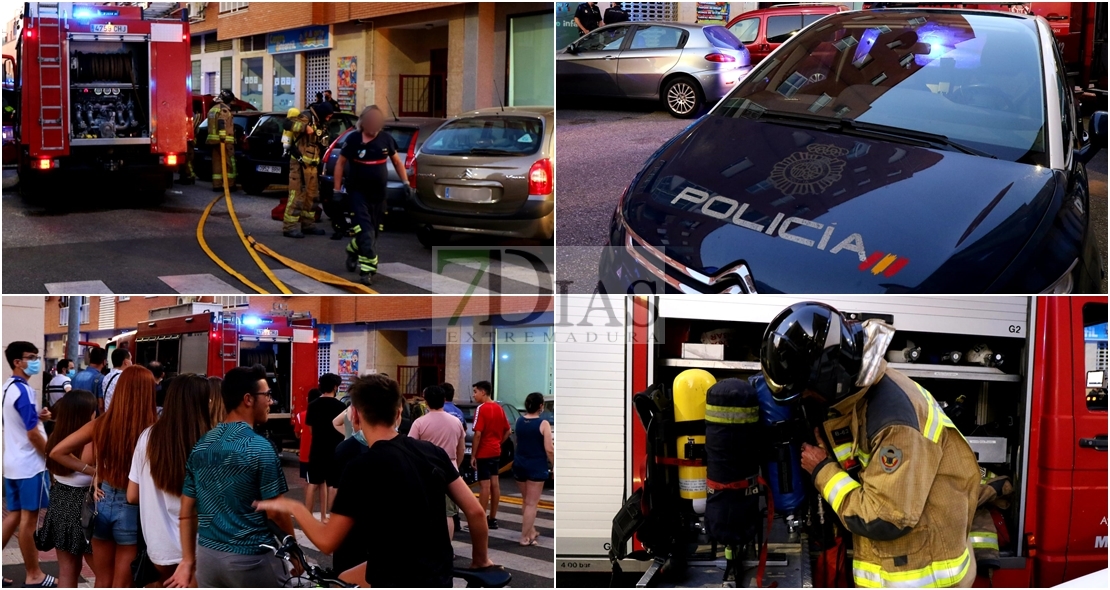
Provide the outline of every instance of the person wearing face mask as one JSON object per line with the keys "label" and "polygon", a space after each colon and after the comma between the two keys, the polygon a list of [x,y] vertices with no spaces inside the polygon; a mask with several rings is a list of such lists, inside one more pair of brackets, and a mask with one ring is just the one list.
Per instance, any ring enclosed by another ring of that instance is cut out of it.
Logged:
{"label": "person wearing face mask", "polygon": [[25,567],[25,587],[57,587],[56,579],[40,569],[38,552],[33,539],[40,511],[49,507],[49,478],[46,468],[46,434],[42,421],[50,415],[45,410],[41,413],[35,406],[36,393],[27,380],[41,372],[41,362],[36,345],[25,341],[15,341],[6,346],[5,353],[12,375],[3,385],[3,477],[4,497],[8,513],[3,519],[1,548],[6,545],[19,527],[19,547]]}
{"label": "person wearing face mask", "polygon": [[[70,359],[62,359],[57,362],[55,368],[55,374],[44,389],[44,397],[45,407],[49,409],[53,407],[66,393],[72,389],[72,379],[76,373],[73,363]],[[48,421],[46,428],[48,436],[52,431],[53,424]]]}
{"label": "person wearing face mask", "polygon": [[339,194],[343,189],[344,172],[347,178],[346,187],[354,213],[355,236],[347,247],[347,269],[352,272],[358,270],[361,283],[368,286],[372,283],[372,277],[377,271],[379,261],[375,246],[378,230],[384,220],[384,207],[386,195],[387,173],[386,165],[391,162],[404,186],[410,186],[407,172],[395,141],[388,133],[383,133],[384,115],[378,106],[372,105],[363,110],[359,117],[358,128],[360,132],[349,135],[340,153],[334,173],[334,191]]}
{"label": "person wearing face mask", "polygon": [[852,572],[856,587],[970,587],[977,574],[969,537],[979,494],[979,470],[973,451],[929,391],[886,363],[884,356],[895,329],[881,320],[853,321],[825,303],[803,302],[784,309],[767,327],[760,357],[763,375],[776,403],[800,403],[807,420],[820,423],[811,442],[802,444],[801,467],[812,476],[813,485],[853,537]]}

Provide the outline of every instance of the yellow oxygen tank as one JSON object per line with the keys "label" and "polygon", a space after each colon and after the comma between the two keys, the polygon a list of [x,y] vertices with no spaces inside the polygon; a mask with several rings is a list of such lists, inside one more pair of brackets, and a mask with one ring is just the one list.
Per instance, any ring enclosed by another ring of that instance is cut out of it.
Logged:
{"label": "yellow oxygen tank", "polygon": [[[673,385],[673,394],[675,417],[675,423],[705,420],[707,390],[716,383],[715,378],[707,371],[700,369],[689,369],[679,374],[675,379]],[[699,514],[704,514],[707,496],[706,485],[707,468],[703,466],[678,466],[680,496],[693,502],[694,511]],[[677,450],[679,459],[686,459],[688,443],[705,446],[705,435],[684,435],[677,438]]]}

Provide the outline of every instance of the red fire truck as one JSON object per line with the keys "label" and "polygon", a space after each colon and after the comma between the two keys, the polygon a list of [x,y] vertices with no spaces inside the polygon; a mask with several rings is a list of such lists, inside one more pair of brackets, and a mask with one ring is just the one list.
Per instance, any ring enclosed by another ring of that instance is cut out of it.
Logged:
{"label": "red fire truck", "polygon": [[[1107,568],[1107,301],[1105,297],[881,297],[840,296],[817,298],[859,318],[882,317],[897,328],[889,353],[913,352],[889,364],[922,384],[938,399],[974,448],[981,466],[1012,478],[1014,490],[1000,530],[1002,567],[993,574],[994,586],[1047,587]],[[759,371],[759,348],[766,325],[780,310],[803,299],[796,296],[760,296],[755,298],[666,296],[611,299],[571,296],[558,306],[556,322],[557,384],[560,423],[559,544],[556,560],[561,586],[564,573],[609,571],[610,524],[625,500],[643,485],[648,460],[646,434],[632,407],[632,396],[654,384],[670,385],[680,372],[694,367],[707,370],[717,379],[749,376]],[[772,531],[772,553],[781,557],[781,566],[768,562],[768,576],[782,587],[807,585],[810,554],[803,541],[777,539]],[[706,565],[704,581],[720,585],[719,555],[706,557],[702,546],[688,563]],[[650,570],[651,561],[624,560],[621,564],[625,572]],[[706,353],[706,342],[723,345],[723,359]],[[693,573],[684,585],[699,585]],[[630,551],[644,548],[634,538]]]}
{"label": "red fire truck", "polygon": [[317,333],[314,320],[309,314],[283,312],[264,315],[243,314],[224,310],[217,304],[192,303],[151,310],[148,319],[133,330],[112,338],[106,346],[109,351],[121,346],[132,351],[133,362],[144,365],[157,359],[169,375],[193,373],[209,376],[222,376],[235,367],[261,364],[266,370],[273,394],[273,403],[268,424],[259,429],[280,449],[283,443],[293,438],[290,417],[306,408],[308,391],[317,386],[319,375]]}
{"label": "red fire truck", "polygon": [[99,4],[31,2],[24,5],[22,33],[16,45],[16,85],[18,122],[14,129],[21,191],[32,195],[47,194],[46,189],[62,179],[80,178],[83,184],[97,183],[116,188],[129,184],[159,194],[172,184],[172,174],[193,135],[189,87],[191,72],[189,29],[186,15],[171,20],[167,14],[145,13],[141,7]]}

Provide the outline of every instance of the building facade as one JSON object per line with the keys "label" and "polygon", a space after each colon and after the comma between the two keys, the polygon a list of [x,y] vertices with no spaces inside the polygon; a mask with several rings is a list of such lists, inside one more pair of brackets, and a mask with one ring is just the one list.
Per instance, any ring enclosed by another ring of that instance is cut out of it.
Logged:
{"label": "building facade", "polygon": [[[456,385],[462,400],[469,400],[470,384],[483,380],[494,382],[496,398],[523,407],[524,396],[535,390],[549,396],[553,393],[552,298],[519,297],[491,298],[377,296],[373,297],[260,296],[178,297],[109,296],[67,297],[46,297],[42,307],[41,346],[45,371],[64,356],[69,305],[80,305],[82,354],[78,364],[85,366],[89,345],[105,346],[109,340],[148,321],[151,311],[188,303],[216,303],[241,317],[282,315],[287,313],[308,314],[318,322],[318,373],[332,372],[348,378],[367,373],[384,373],[397,380],[406,394],[416,395],[426,386],[446,381]],[[5,339],[9,332],[5,313]]]}
{"label": "building facade", "polygon": [[262,111],[282,111],[314,101],[315,93],[330,89],[343,110],[356,112],[373,103],[400,116],[449,116],[468,110],[499,105],[553,105],[553,65],[548,49],[554,41],[553,4],[538,2],[459,3],[455,2],[313,2],[295,3],[223,2],[219,3],[182,3],[190,13],[193,62],[192,91],[211,95],[227,88]]}

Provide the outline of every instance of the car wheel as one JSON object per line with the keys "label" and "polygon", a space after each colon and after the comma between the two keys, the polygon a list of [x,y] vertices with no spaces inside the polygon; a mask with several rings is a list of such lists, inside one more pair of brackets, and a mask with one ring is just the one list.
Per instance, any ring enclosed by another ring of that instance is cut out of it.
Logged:
{"label": "car wheel", "polygon": [[693,118],[700,112],[704,104],[704,98],[700,87],[693,79],[685,77],[677,77],[668,82],[664,87],[663,96],[664,103],[669,113],[676,118]]}
{"label": "car wheel", "polygon": [[424,247],[429,249],[438,246],[444,245],[450,237],[448,233],[432,229],[430,226],[423,226],[416,231],[418,242]]}

